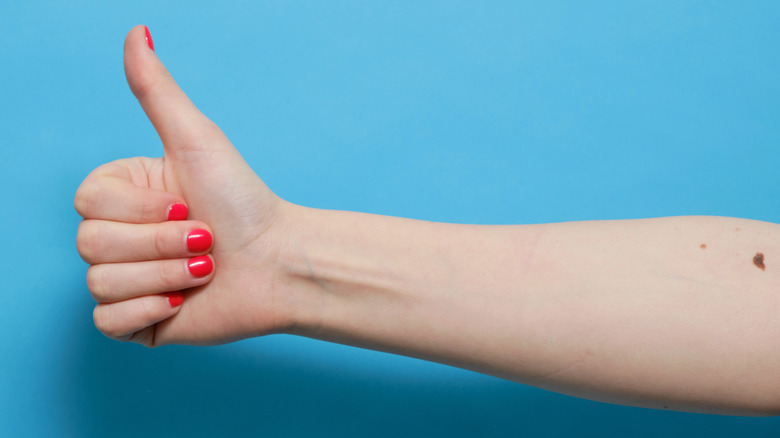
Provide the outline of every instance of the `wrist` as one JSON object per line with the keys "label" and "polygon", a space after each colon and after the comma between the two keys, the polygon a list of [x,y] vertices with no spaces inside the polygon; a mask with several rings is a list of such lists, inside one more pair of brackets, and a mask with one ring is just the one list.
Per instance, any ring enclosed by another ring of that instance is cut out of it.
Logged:
{"label": "wrist", "polygon": [[386,310],[403,302],[406,289],[401,283],[409,278],[397,261],[404,259],[404,248],[388,245],[388,234],[395,228],[383,221],[407,221],[402,219],[351,212],[314,209],[288,204],[283,211],[286,234],[279,258],[281,295],[286,297],[290,318],[284,332],[303,336],[355,344],[355,340],[343,338],[359,334],[349,326],[365,315],[365,306],[371,303],[371,308],[381,307]]}
{"label": "wrist", "polygon": [[278,210],[277,219],[277,227],[280,231],[278,242],[276,295],[282,305],[285,317],[279,331],[281,333],[309,336],[322,321],[321,313],[326,299],[325,291],[327,286],[314,269],[312,258],[312,248],[318,245],[317,238],[324,231],[317,229],[321,227],[320,210],[310,208],[290,203],[283,202]]}

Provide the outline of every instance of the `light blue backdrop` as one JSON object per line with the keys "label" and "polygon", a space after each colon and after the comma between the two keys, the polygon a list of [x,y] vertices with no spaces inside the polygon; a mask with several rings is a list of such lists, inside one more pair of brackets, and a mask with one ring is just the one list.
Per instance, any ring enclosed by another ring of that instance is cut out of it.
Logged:
{"label": "light blue backdrop", "polygon": [[92,303],[84,283],[85,265],[77,256],[73,239],[79,220],[71,205],[75,189],[91,168],[120,157],[161,154],[160,142],[123,81],[122,46],[125,33],[136,23],[150,26],[159,55],[200,108],[221,126],[267,183],[285,199],[310,206],[356,210],[451,222],[517,223],[695,214],[728,215],[780,222],[777,170],[780,153],[780,9],[777,2],[655,1],[633,2],[318,2],[156,2],[6,1],[0,7],[0,171],[4,254],[0,279],[0,436],[409,436],[674,436],[779,436],[779,419],[748,419],[652,411],[579,400],[435,364],[286,336],[267,337],[214,348],[169,347],[153,350],[106,340],[91,325]]}

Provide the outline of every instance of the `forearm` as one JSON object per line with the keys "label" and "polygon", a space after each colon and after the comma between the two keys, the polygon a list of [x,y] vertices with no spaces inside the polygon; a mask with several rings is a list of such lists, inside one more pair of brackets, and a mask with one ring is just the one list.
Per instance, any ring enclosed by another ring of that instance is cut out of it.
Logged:
{"label": "forearm", "polygon": [[[780,333],[778,271],[770,261],[780,250],[777,226],[758,222],[718,218],[672,218],[651,220],[571,223],[524,226],[480,226],[441,224],[345,212],[295,208],[295,230],[283,258],[289,271],[289,284],[300,298],[293,332],[307,336],[413,356],[480,371],[564,393],[610,402],[671,409],[733,413],[760,413],[777,409],[780,402]],[[766,271],[752,262],[757,251],[766,254]]]}

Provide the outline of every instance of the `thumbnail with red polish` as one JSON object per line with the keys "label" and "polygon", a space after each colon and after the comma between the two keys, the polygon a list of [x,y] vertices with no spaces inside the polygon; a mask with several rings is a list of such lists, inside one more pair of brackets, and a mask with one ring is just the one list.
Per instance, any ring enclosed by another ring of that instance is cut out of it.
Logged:
{"label": "thumbnail with red polish", "polygon": [[207,251],[211,248],[213,241],[211,234],[207,231],[202,229],[196,229],[189,232],[187,236],[187,246],[189,251],[193,253],[199,253]]}
{"label": "thumbnail with red polish", "polygon": [[167,300],[171,307],[178,307],[183,303],[184,297],[183,293],[180,290],[175,292],[169,292],[162,294]]}
{"label": "thumbnail with red polish", "polygon": [[191,258],[188,262],[188,268],[191,274],[196,277],[203,277],[208,275],[212,272],[213,268],[213,261],[209,256],[205,255]]}
{"label": "thumbnail with red polish", "polygon": [[186,220],[188,216],[188,210],[185,204],[176,203],[169,206],[168,217],[168,221],[175,221]]}
{"label": "thumbnail with red polish", "polygon": [[154,45],[152,37],[149,30],[147,26],[145,26],[145,34],[147,43],[150,49],[154,51]]}

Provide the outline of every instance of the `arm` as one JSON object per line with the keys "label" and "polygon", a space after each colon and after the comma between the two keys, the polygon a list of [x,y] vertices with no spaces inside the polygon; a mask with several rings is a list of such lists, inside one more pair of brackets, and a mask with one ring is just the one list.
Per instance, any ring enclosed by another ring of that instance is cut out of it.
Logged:
{"label": "arm", "polygon": [[[84,218],[77,236],[78,251],[89,264],[87,283],[97,303],[94,313],[96,326],[109,337],[155,346],[173,343],[212,344],[272,333],[285,332],[403,354],[463,367],[568,394],[610,402],[670,409],[740,414],[774,414],[780,410],[780,354],[775,346],[780,334],[779,299],[774,290],[780,270],[771,262],[780,251],[778,226],[753,221],[705,217],[519,226],[478,226],[441,224],[364,214],[307,209],[278,199],[261,181],[217,127],[196,110],[153,53],[142,26],[132,29],[124,45],[127,81],[163,140],[165,158],[120,160],[100,167],[87,177],[76,194],[75,207]],[[187,205],[190,215],[173,222],[168,215],[171,204]],[[194,231],[213,236],[213,245],[187,245]],[[757,251],[765,254],[765,271],[753,263]],[[213,269],[191,269],[194,261],[213,262]]]}
{"label": "arm", "polygon": [[[352,213],[304,210],[295,229],[301,231],[290,251],[288,270],[298,289],[309,290],[311,306],[295,331],[307,336],[399,353],[454,365],[585,398],[623,404],[691,411],[750,414],[775,413],[780,401],[780,354],[776,340],[780,339],[778,273],[770,259],[780,250],[777,225],[729,218],[691,217],[518,226],[478,226],[438,224]],[[757,267],[752,260],[758,250],[766,255],[766,271]]]}

